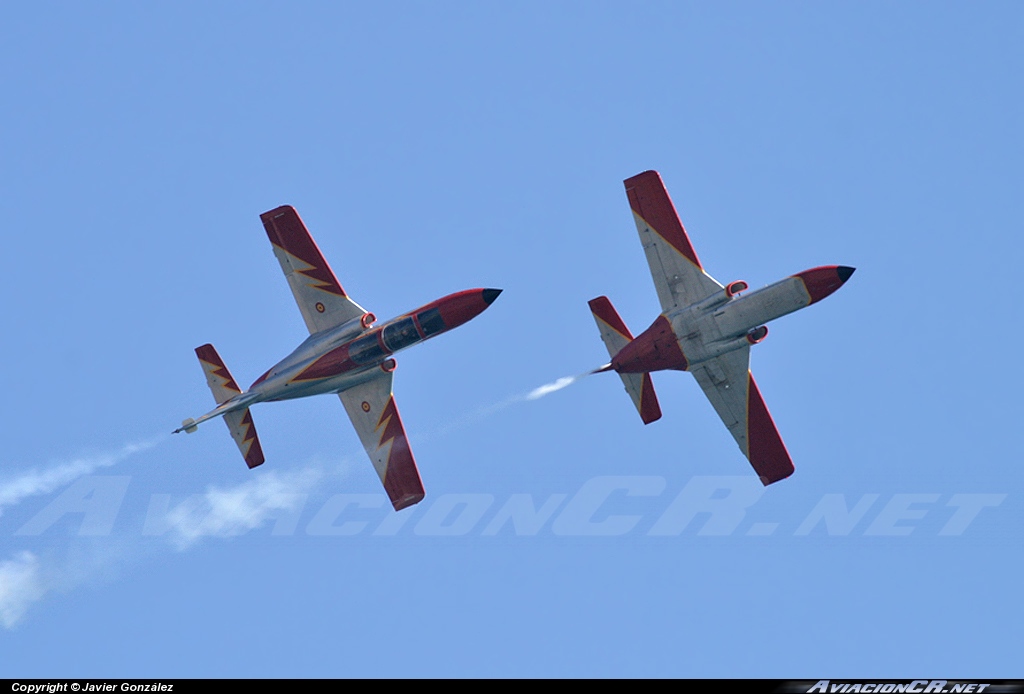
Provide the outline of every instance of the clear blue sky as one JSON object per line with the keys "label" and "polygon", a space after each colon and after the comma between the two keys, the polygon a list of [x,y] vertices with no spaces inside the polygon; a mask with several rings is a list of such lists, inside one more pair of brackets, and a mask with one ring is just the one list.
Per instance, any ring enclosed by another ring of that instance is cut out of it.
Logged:
{"label": "clear blue sky", "polygon": [[[240,677],[457,676],[1021,677],[1021,599],[1020,304],[1024,11],[1019,3],[303,3],[236,3],[24,3],[6,8],[1,29],[0,190],[5,205],[2,364],[4,450],[0,472],[0,676]],[[689,374],[655,374],[664,419],[644,428],[614,375],[595,376],[533,402],[516,399],[538,386],[608,361],[585,302],[606,293],[635,333],[654,320],[659,307],[620,182],[644,169],[659,169],[709,273],[756,287],[822,263],[857,266],[851,282],[824,302],[773,324],[768,339],[753,350],[752,368],[798,467],[794,477],[763,490]],[[304,327],[257,216],[281,204],[296,205],[350,295],[383,319],[465,287],[503,287],[504,295],[474,322],[399,356],[395,390],[429,496],[415,508],[394,515],[340,403],[332,395],[253,409],[268,463],[248,472],[223,425],[212,421],[190,437],[165,434],[213,405],[192,348],[212,341],[240,382],[249,383],[306,337]]]}

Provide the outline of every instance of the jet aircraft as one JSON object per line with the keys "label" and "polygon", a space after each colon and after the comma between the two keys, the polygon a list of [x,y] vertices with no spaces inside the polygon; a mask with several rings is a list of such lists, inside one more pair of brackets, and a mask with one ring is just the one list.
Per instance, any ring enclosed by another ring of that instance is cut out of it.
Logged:
{"label": "jet aircraft", "polygon": [[175,432],[193,433],[201,423],[222,415],[249,469],[264,463],[264,456],[249,409],[253,404],[330,393],[337,393],[396,511],[419,502],[424,496],[423,485],[391,390],[396,364],[394,353],[459,326],[485,311],[502,291],[498,289],[472,289],[451,294],[375,327],[376,317],[353,301],[345,292],[294,208],[284,205],[261,215],[261,220],[311,336],[265,373],[243,392],[212,345],[206,343],[195,350],[218,407],[196,419],[187,418]]}
{"label": "jet aircraft", "polygon": [[616,370],[646,425],[662,416],[649,372],[664,370],[690,371],[765,486],[793,474],[795,467],[749,369],[750,347],[763,341],[769,330],[764,324],[810,305],[832,294],[850,278],[855,268],[843,266],[824,266],[806,270],[755,291],[742,294],[749,287],[745,281],[734,281],[724,286],[705,272],[658,172],[648,170],[623,182],[663,311],[649,328],[634,338],[606,296],[591,299],[589,305],[612,361],[595,372]]}

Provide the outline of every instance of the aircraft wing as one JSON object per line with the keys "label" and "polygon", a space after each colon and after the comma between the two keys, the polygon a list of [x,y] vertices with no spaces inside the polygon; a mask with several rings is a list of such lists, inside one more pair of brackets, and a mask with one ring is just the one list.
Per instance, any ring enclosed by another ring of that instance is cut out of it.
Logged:
{"label": "aircraft wing", "polygon": [[261,218],[275,254],[287,279],[308,329],[311,334],[335,327],[363,315],[367,312],[348,297],[294,208],[290,206],[282,206],[262,214]]}
{"label": "aircraft wing", "polygon": [[692,372],[700,386],[750,462],[763,483],[767,485],[790,476],[794,471],[793,463],[749,369],[749,345],[723,355],[693,367]]}
{"label": "aircraft wing", "polygon": [[417,503],[426,496],[392,392],[393,373],[380,371],[370,380],[338,394],[353,425],[382,482],[387,493],[396,511]]}
{"label": "aircraft wing", "polygon": [[693,304],[723,289],[722,285],[705,273],[659,174],[655,171],[646,171],[624,181],[625,188],[662,308],[663,312]]}

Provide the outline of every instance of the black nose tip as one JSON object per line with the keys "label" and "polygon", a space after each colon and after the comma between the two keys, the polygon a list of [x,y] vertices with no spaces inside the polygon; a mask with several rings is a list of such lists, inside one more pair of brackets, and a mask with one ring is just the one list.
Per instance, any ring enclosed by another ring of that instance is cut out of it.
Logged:
{"label": "black nose tip", "polygon": [[839,266],[837,269],[837,273],[841,281],[845,283],[849,278],[855,272],[855,268],[846,266]]}
{"label": "black nose tip", "polygon": [[484,289],[482,292],[482,296],[485,302],[489,305],[493,303],[496,299],[503,291],[500,289]]}

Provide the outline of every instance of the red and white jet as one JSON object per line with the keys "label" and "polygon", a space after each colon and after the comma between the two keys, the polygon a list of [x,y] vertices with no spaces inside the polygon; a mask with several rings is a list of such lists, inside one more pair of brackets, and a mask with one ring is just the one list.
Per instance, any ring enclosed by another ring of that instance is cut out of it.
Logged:
{"label": "red and white jet", "polygon": [[264,374],[245,391],[241,390],[212,345],[207,344],[195,349],[218,407],[197,419],[186,419],[176,431],[194,432],[200,423],[222,415],[249,468],[254,468],[265,461],[249,408],[258,402],[283,400],[327,393],[337,393],[396,510],[401,510],[423,499],[424,490],[392,392],[393,372],[397,365],[393,353],[464,324],[485,310],[502,291],[497,289],[473,289],[451,294],[375,327],[376,317],[351,300],[341,286],[294,208],[284,205],[260,216],[311,336]]}
{"label": "red and white jet", "polygon": [[765,486],[793,474],[794,465],[749,369],[750,347],[762,341],[768,333],[765,323],[820,301],[843,285],[855,271],[851,266],[823,266],[801,272],[763,288],[741,295],[749,286],[741,280],[723,286],[704,271],[657,171],[646,171],[623,182],[663,311],[648,329],[634,338],[606,296],[595,298],[589,304],[612,361],[597,371],[617,371],[646,425],[662,417],[650,375],[653,370],[690,370]]}

